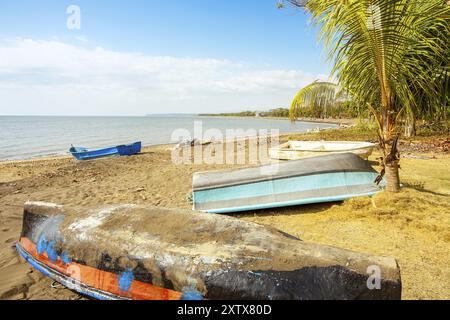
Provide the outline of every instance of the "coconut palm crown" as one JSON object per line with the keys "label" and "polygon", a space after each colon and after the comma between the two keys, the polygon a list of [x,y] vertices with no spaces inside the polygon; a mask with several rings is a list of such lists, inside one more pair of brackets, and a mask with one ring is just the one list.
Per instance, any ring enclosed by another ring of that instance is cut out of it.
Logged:
{"label": "coconut palm crown", "polygon": [[328,56],[333,65],[333,75],[339,81],[339,85],[351,92],[354,99],[371,110],[378,122],[380,143],[384,154],[383,165],[387,180],[387,190],[395,192],[400,190],[399,172],[399,155],[397,149],[397,143],[399,132],[398,121],[405,113],[423,107],[417,104],[417,92],[420,92],[422,101],[435,101],[442,97],[442,84],[437,83],[435,70],[441,66],[449,66],[450,28],[449,20],[450,14],[450,6],[443,0],[288,0],[293,6],[304,7],[312,15],[312,19],[320,28],[320,38],[328,52]]}

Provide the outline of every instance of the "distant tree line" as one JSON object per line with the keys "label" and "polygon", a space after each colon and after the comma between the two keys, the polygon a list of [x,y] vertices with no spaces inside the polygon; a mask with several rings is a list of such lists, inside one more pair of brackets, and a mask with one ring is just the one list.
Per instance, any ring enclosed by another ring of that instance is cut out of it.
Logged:
{"label": "distant tree line", "polygon": [[257,113],[254,111],[242,111],[244,112],[228,113],[209,114],[199,114],[199,116],[215,116],[234,117],[256,117]]}
{"label": "distant tree line", "polygon": [[289,114],[290,110],[288,108],[284,108],[280,107],[281,108],[272,109],[268,111],[261,112],[253,111],[247,111],[232,113],[228,113],[206,114],[198,114],[201,116],[215,116],[236,117],[268,117],[285,118],[289,118]]}
{"label": "distant tree line", "polygon": [[277,109],[273,109],[266,112],[260,112],[259,115],[261,117],[271,117],[284,118],[288,118],[290,110],[287,108],[275,108]]}
{"label": "distant tree line", "polygon": [[295,119],[304,118],[308,118],[327,119],[325,118],[342,119],[367,118],[370,116],[366,108],[361,108],[359,104],[352,101],[342,101],[327,105],[315,104],[314,103],[296,109],[291,115],[295,115]]}

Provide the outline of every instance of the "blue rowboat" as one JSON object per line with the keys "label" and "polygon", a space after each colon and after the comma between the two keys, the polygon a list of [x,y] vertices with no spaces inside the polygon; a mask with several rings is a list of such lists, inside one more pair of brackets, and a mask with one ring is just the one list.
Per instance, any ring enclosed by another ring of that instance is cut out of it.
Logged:
{"label": "blue rowboat", "polygon": [[136,143],[125,145],[120,145],[118,146],[91,150],[87,148],[83,147],[71,147],[69,151],[77,160],[91,160],[105,157],[114,156],[129,156],[134,155],[140,152],[142,147],[141,141]]}
{"label": "blue rowboat", "polygon": [[368,162],[351,153],[346,153],[289,161],[271,165],[244,169],[212,172],[196,173],[193,178],[193,196],[194,210],[213,213],[230,213],[262,209],[317,203],[341,201],[360,196],[372,196],[382,189],[374,183],[378,174]]}

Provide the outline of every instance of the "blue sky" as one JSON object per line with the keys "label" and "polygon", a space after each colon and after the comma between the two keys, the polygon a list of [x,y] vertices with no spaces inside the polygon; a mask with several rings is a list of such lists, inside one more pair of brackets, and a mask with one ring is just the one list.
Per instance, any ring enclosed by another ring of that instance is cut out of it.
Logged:
{"label": "blue sky", "polygon": [[[329,70],[317,41],[317,29],[308,24],[309,15],[291,8],[277,10],[276,0],[228,0],[135,0],[127,1],[109,0],[47,1],[1,0],[0,5],[0,59],[0,94],[7,94],[8,106],[0,105],[0,114],[131,114],[169,112],[237,111],[245,107],[263,109],[287,105],[298,87],[328,74]],[[68,30],[66,23],[68,16],[66,10],[69,5],[78,5],[81,10],[81,30]],[[29,100],[19,96],[27,91],[34,98]],[[116,88],[123,90],[120,100]],[[117,69],[121,66],[112,76],[108,70]],[[62,110],[61,103],[70,100]],[[36,105],[36,97],[44,98]],[[33,109],[26,105],[35,101]],[[133,79],[141,79],[134,85]],[[88,107],[80,109],[80,103]],[[139,70],[135,74],[129,70]]]}

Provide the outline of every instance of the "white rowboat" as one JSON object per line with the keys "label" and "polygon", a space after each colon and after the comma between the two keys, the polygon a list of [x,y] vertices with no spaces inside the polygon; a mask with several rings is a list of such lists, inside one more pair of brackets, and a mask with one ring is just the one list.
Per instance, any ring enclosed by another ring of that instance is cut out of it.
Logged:
{"label": "white rowboat", "polygon": [[270,149],[269,152],[271,158],[277,160],[293,160],[330,154],[345,153],[353,153],[364,159],[368,159],[376,145],[372,143],[366,142],[336,141],[291,141]]}

